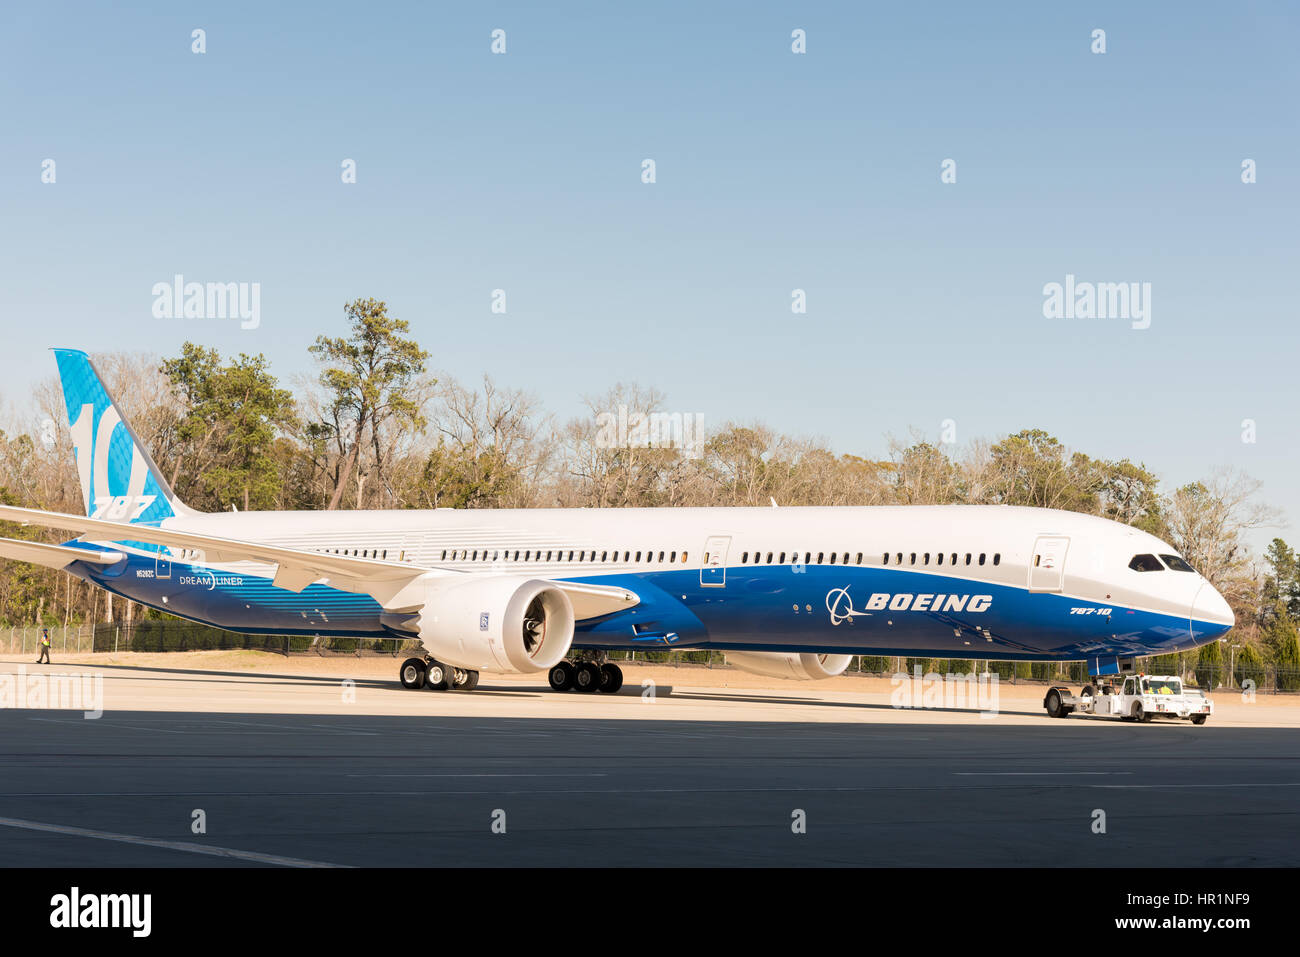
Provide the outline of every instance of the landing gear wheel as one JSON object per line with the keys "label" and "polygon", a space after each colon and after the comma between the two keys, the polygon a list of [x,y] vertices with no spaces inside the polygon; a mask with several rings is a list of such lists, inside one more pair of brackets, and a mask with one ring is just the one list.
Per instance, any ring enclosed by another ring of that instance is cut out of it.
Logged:
{"label": "landing gear wheel", "polygon": [[1152,721],[1152,715],[1146,712],[1141,702],[1135,702],[1132,711],[1132,720],[1144,723]]}
{"label": "landing gear wheel", "polygon": [[426,667],[424,662],[416,657],[405,660],[399,671],[399,678],[403,687],[412,690],[421,688],[424,684],[426,679]]}
{"label": "landing gear wheel", "polygon": [[619,666],[609,663],[600,666],[601,683],[598,690],[602,693],[613,694],[619,691],[623,683],[623,675]]}
{"label": "landing gear wheel", "polygon": [[601,675],[599,666],[589,661],[585,661],[578,664],[574,670],[574,689],[580,692],[589,693],[598,690],[601,684]]}
{"label": "landing gear wheel", "polygon": [[1048,716],[1054,718],[1062,718],[1066,715],[1060,693],[1056,689],[1052,689],[1047,695],[1045,704]]}
{"label": "landing gear wheel", "polygon": [[558,691],[567,691],[573,687],[575,671],[573,665],[567,661],[562,661],[551,668],[548,674],[548,680],[553,690]]}
{"label": "landing gear wheel", "polygon": [[1194,725],[1202,725],[1206,723],[1207,715],[1193,715],[1190,719]]}
{"label": "landing gear wheel", "polygon": [[464,681],[457,685],[457,690],[472,691],[477,687],[479,679],[479,672],[475,671],[466,671]]}
{"label": "landing gear wheel", "polygon": [[448,689],[452,680],[452,669],[434,660],[430,660],[427,665],[425,684],[432,690],[442,691]]}

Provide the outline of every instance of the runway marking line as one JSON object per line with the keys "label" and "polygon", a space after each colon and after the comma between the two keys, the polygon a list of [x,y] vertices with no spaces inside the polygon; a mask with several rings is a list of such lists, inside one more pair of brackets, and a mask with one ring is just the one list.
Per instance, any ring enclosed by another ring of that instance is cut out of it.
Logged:
{"label": "runway marking line", "polygon": [[566,773],[560,772],[522,773],[504,772],[464,772],[418,772],[370,773],[350,773],[346,776],[366,778],[415,778],[426,777],[447,778],[544,777],[607,777],[607,773],[580,772]]}
{"label": "runway marking line", "polygon": [[1004,772],[979,771],[975,772],[952,772],[959,776],[1104,776],[1117,774],[1126,775],[1134,773],[1129,771],[1115,772],[1103,772],[1099,771],[1087,772],[1062,771],[1058,772]]}
{"label": "runway marking line", "polygon": [[0,826],[138,845],[281,866],[305,868],[332,868],[346,866],[327,863],[183,841],[172,841],[19,819],[0,817]]}

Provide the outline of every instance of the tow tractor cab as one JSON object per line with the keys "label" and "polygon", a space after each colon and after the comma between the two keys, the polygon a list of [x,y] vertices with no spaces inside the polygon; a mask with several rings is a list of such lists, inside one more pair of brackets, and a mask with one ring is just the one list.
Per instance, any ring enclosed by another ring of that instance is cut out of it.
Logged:
{"label": "tow tractor cab", "polygon": [[1187,719],[1198,725],[1204,724],[1213,709],[1213,702],[1199,689],[1185,689],[1181,677],[1169,675],[1130,674],[1109,679],[1097,691],[1088,685],[1079,696],[1071,695],[1066,688],[1054,687],[1048,691],[1044,704],[1049,716],[1063,718],[1073,712],[1118,717],[1125,720],[1148,722],[1157,717]]}

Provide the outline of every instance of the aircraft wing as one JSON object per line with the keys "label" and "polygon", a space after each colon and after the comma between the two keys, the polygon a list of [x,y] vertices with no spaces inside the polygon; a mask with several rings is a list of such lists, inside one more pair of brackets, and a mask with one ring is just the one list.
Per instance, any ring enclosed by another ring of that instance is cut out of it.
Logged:
{"label": "aircraft wing", "polygon": [[[368,594],[386,608],[410,607],[410,595],[402,596],[405,589],[432,569],[414,564],[325,553],[141,524],[126,523],[0,504],[0,520],[60,529],[97,542],[141,542],[201,552],[203,562],[214,564],[249,561],[275,565],[273,584],[297,593],[317,581],[345,591]],[[552,582],[570,597],[577,620],[608,614],[639,604],[639,597],[625,588],[559,581]],[[46,557],[45,565],[66,553],[73,553],[52,567],[63,568],[76,559],[111,563],[121,560],[120,552],[109,562],[86,551],[66,546],[41,545],[23,554]],[[8,544],[0,545],[0,556],[32,561],[36,558],[20,556]],[[38,544],[3,540],[30,550]],[[440,568],[439,571],[460,573],[459,569]]]}
{"label": "aircraft wing", "polygon": [[314,582],[323,581],[344,590],[370,593],[383,604],[387,597],[429,570],[411,564],[320,553],[299,549],[139,524],[124,523],[82,516],[11,506],[0,506],[0,519],[61,529],[96,542],[141,542],[201,552],[203,562],[211,564],[250,561],[275,565],[274,584],[298,593]]}

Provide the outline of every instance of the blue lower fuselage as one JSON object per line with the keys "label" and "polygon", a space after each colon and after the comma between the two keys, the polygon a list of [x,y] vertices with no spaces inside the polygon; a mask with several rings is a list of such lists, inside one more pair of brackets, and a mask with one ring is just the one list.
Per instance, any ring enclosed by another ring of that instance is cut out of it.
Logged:
{"label": "blue lower fuselage", "polygon": [[[1227,630],[1224,625],[1050,593],[899,568],[811,565],[731,566],[711,584],[703,584],[697,568],[565,578],[569,580],[626,587],[642,599],[633,609],[577,623],[574,648],[616,650],[718,649],[1001,660],[1079,660],[1096,656],[1155,655],[1188,648],[1213,640]],[[239,633],[368,638],[410,638],[381,624],[382,607],[371,597],[315,583],[298,592],[275,586],[269,578],[246,576],[178,562],[158,563],[155,558],[130,553],[123,562],[106,567],[77,562],[67,570],[118,595],[174,615]]]}

